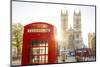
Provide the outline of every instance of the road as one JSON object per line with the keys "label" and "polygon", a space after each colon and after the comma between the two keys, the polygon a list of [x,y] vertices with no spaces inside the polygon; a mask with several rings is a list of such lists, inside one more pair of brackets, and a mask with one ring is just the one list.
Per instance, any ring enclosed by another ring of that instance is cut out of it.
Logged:
{"label": "road", "polygon": [[21,65],[21,60],[14,60],[16,61],[12,61],[12,65]]}
{"label": "road", "polygon": [[[66,58],[64,62],[76,62],[76,60],[74,56],[72,57],[67,57],[67,60]],[[63,62],[59,57],[58,59],[58,63],[63,63]]]}

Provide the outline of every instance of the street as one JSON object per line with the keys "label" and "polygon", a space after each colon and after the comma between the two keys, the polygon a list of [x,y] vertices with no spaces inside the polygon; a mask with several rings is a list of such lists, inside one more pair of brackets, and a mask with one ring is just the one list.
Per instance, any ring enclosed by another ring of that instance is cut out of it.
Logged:
{"label": "street", "polygon": [[76,62],[76,60],[74,56],[70,57],[67,57],[67,60],[66,58],[64,62],[63,62],[59,56],[58,60],[58,63],[71,62]]}

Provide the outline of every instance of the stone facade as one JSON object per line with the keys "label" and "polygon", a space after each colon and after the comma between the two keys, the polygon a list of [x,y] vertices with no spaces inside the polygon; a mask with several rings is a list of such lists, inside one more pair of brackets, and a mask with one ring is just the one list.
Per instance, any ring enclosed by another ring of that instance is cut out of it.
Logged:
{"label": "stone facade", "polygon": [[61,31],[63,41],[62,39],[63,43],[62,43],[64,48],[70,51],[74,51],[76,49],[80,49],[85,47],[84,43],[83,42],[82,34],[81,27],[81,12],[79,11],[80,12],[75,12],[74,10],[73,19],[72,17],[73,21],[73,27],[70,26],[70,28],[68,28],[68,11],[63,11],[65,12],[61,11]]}
{"label": "stone facade", "polygon": [[95,33],[89,33],[88,36],[88,49],[89,47],[92,51],[92,55],[95,56],[96,52],[95,54],[96,50],[96,46],[95,41]]}

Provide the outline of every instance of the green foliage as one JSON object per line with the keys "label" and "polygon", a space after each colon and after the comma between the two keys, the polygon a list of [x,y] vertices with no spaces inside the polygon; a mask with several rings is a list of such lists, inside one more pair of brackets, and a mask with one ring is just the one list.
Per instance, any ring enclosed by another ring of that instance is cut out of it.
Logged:
{"label": "green foliage", "polygon": [[18,58],[21,54],[21,50],[23,42],[23,26],[19,23],[15,23],[17,24],[12,24],[12,49],[14,45],[17,49],[17,56]]}

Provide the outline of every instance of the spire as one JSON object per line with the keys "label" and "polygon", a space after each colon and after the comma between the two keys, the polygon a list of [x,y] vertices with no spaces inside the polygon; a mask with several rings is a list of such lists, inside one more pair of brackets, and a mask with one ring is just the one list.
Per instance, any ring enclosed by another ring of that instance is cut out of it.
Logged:
{"label": "spire", "polygon": [[63,30],[67,29],[68,27],[68,11],[66,10],[61,10],[61,26]]}
{"label": "spire", "polygon": [[78,8],[77,10],[74,10],[73,23],[73,29],[79,31],[81,31],[81,12]]}
{"label": "spire", "polygon": [[77,10],[74,10],[74,15],[81,15],[81,11],[79,9],[75,9]]}
{"label": "spire", "polygon": [[61,10],[61,15],[63,16],[67,16],[68,15],[68,11],[66,10]]}
{"label": "spire", "polygon": [[61,17],[63,14],[62,9],[61,11]]}

